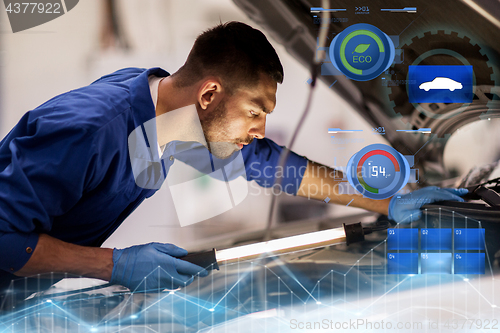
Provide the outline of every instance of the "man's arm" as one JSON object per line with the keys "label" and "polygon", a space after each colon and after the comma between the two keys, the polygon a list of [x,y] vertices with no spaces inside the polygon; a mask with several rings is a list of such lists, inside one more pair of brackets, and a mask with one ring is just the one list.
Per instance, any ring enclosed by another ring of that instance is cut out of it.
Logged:
{"label": "man's arm", "polygon": [[309,161],[304,175],[298,191],[297,195],[304,197],[317,199],[322,201],[329,197],[331,203],[346,205],[350,202],[349,206],[362,208],[368,210],[376,212],[381,214],[388,215],[388,210],[390,198],[382,200],[375,200],[366,198],[359,194],[341,194],[345,181],[336,180],[344,178],[342,172],[333,169],[315,162]]}
{"label": "man's arm", "polygon": [[31,257],[23,267],[13,274],[20,276],[31,276],[36,274],[53,273],[66,273],[109,281],[111,278],[113,267],[113,250],[106,248],[85,247],[64,242],[42,233],[39,237],[38,243]]}
{"label": "man's arm", "polygon": [[160,290],[167,288],[174,289],[188,285],[193,281],[195,275],[203,277],[209,274],[206,270],[196,265],[177,258],[187,255],[187,251],[172,244],[154,243],[133,246],[122,250],[80,246],[64,242],[45,234],[40,234],[36,248],[28,262],[14,274],[18,276],[31,276],[37,274],[54,273],[55,277],[64,277],[63,273],[105,280],[111,283],[123,285],[131,290],[151,291]]}
{"label": "man's arm", "polygon": [[468,189],[439,188],[435,186],[425,187],[403,195],[382,200],[376,200],[365,198],[361,195],[357,194],[343,194],[341,183],[346,181],[340,181],[336,179],[343,179],[343,174],[339,171],[311,161],[309,161],[297,194],[301,196],[325,201],[326,197],[330,198],[330,202],[345,205],[361,208],[386,215],[392,220],[399,223],[409,223],[417,220],[422,216],[421,207],[425,204],[441,201],[465,201],[460,197],[467,193]]}

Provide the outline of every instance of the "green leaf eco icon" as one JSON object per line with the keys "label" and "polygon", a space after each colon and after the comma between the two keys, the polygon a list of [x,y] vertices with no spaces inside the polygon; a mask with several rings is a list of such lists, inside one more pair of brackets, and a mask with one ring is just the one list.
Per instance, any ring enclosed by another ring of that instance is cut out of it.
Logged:
{"label": "green leaf eco icon", "polygon": [[357,45],[355,49],[352,53],[356,52],[357,53],[362,53],[366,51],[369,47],[372,44],[361,44]]}

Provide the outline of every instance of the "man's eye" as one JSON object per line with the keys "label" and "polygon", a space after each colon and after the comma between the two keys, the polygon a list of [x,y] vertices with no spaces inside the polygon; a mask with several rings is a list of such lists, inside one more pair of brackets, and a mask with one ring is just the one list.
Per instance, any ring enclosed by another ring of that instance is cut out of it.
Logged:
{"label": "man's eye", "polygon": [[258,113],[254,111],[250,111],[250,114],[255,117],[258,116]]}

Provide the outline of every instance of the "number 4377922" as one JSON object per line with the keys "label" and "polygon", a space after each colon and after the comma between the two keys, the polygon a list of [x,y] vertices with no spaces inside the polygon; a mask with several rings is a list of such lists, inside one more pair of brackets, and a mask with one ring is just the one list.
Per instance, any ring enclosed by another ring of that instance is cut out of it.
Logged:
{"label": "number 4377922", "polygon": [[61,14],[61,4],[56,2],[57,3],[9,3],[7,7],[6,6],[6,11],[10,14],[14,13],[15,14],[32,14],[36,13],[41,14]]}
{"label": "number 4377922", "polygon": [[488,320],[490,319],[451,319],[453,320],[448,320],[444,323],[443,327],[450,329],[462,329],[466,328],[471,329],[478,329],[482,330],[489,329],[498,329],[498,320],[496,319]]}

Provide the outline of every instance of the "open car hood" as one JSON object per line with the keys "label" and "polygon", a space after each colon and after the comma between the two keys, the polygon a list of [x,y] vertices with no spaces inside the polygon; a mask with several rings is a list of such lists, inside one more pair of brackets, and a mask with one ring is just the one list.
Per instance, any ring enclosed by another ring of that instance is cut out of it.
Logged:
{"label": "open car hood", "polygon": [[[417,166],[425,172],[431,170],[441,176],[445,175],[442,158],[445,145],[451,134],[464,125],[483,119],[499,117],[500,89],[494,85],[499,78],[500,45],[498,41],[500,34],[500,1],[464,1],[446,0],[441,1],[417,0],[411,2],[411,6],[416,8],[416,13],[389,13],[380,9],[396,9],[405,7],[399,0],[370,1],[369,6],[359,7],[349,1],[331,1],[332,8],[346,10],[331,13],[327,47],[337,34],[353,24],[367,23],[377,27],[388,35],[394,43],[396,50],[394,62],[387,71],[376,78],[368,81],[353,81],[342,75],[328,75],[328,68],[333,67],[328,57],[322,65],[320,79],[346,100],[355,110],[375,128],[382,126],[386,129],[385,138],[402,154],[414,154],[417,150],[420,156],[416,156]],[[289,53],[305,66],[309,67],[317,49],[317,40],[320,13],[311,13],[311,7],[321,7],[321,0],[233,0],[251,19],[263,27],[278,42],[284,45]],[[413,104],[409,102],[406,85],[408,66],[417,63],[421,65],[454,65],[469,64],[473,66],[474,79],[474,98],[471,104],[451,103],[427,103]],[[432,134],[407,135],[396,130],[431,128]],[[424,148],[418,149],[428,141]]]}

